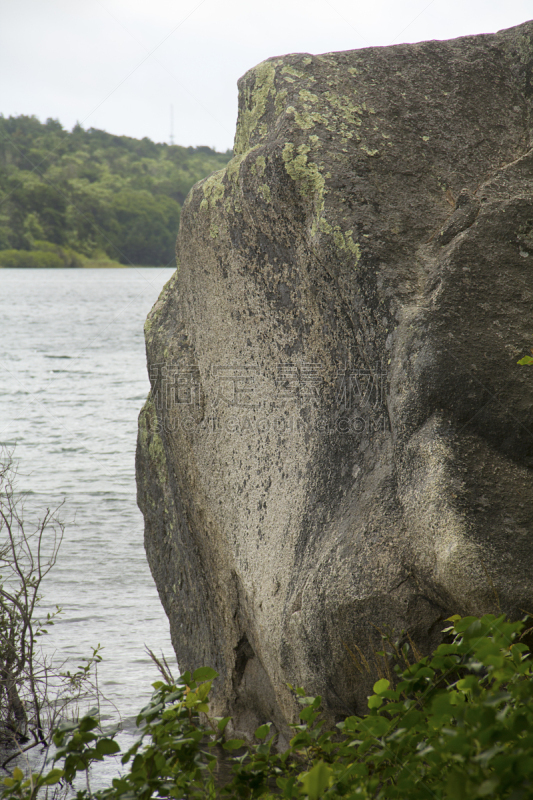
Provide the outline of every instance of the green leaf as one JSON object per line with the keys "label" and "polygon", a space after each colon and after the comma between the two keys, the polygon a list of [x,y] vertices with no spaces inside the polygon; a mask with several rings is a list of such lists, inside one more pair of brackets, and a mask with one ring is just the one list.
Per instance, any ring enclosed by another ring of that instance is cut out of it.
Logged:
{"label": "green leaf", "polygon": [[446,783],[447,794],[445,796],[451,800],[471,800],[472,795],[470,793],[466,784],[466,775],[458,770],[453,770],[448,776]]}
{"label": "green leaf", "polygon": [[296,778],[297,777],[293,776],[288,779],[284,778],[277,778],[276,781],[277,786],[283,791],[283,797],[287,798],[291,798],[296,795],[292,793],[296,783]]}
{"label": "green leaf", "polygon": [[245,741],[242,739],[230,739],[223,744],[223,748],[229,751],[237,750],[245,745]]}
{"label": "green leaf", "polygon": [[529,356],[525,356],[516,363],[519,365],[529,365],[533,364],[533,357]]}
{"label": "green leaf", "polygon": [[375,695],[368,697],[368,707],[371,709],[379,708],[381,706],[383,702],[383,698],[376,695]]}
{"label": "green leaf", "polygon": [[457,688],[462,691],[466,691],[471,690],[479,686],[479,679],[474,675],[468,675],[466,678],[462,679],[457,682]]}
{"label": "green leaf", "polygon": [[43,780],[43,785],[53,785],[59,782],[64,774],[64,770],[57,768],[53,768],[55,769],[50,770]]}
{"label": "green leaf", "polygon": [[299,777],[304,789],[310,800],[319,800],[322,796],[324,792],[330,786],[330,778],[333,774],[331,769],[323,762],[319,761],[310,771]]}
{"label": "green leaf", "polygon": [[213,669],[209,667],[200,667],[194,671],[193,676],[193,680],[197,682],[208,680],[212,680],[218,677],[218,673]]}
{"label": "green leaf", "polygon": [[156,705],[151,705],[145,708],[137,717],[137,721],[144,719],[154,714],[156,714],[164,708],[164,703],[160,703]]}
{"label": "green leaf", "polygon": [[184,690],[183,689],[179,689],[177,690],[172,692],[165,698],[167,703],[169,704],[182,699]]}
{"label": "green leaf", "polygon": [[100,739],[96,745],[95,749],[98,755],[102,756],[109,755],[113,755],[120,752],[120,747],[118,743],[112,739]]}
{"label": "green leaf", "polygon": [[[89,713],[80,720],[79,724],[79,728],[80,732],[86,732],[92,730],[98,726],[98,720],[96,719]],[[95,711],[92,708],[91,711]]]}
{"label": "green leaf", "polygon": [[494,777],[486,780],[480,785],[477,791],[478,797],[494,796],[494,793],[498,786],[500,782],[498,778]]}
{"label": "green leaf", "polygon": [[314,710],[312,706],[307,706],[302,709],[299,715],[300,719],[306,722],[312,723],[320,713]]}
{"label": "green leaf", "polygon": [[196,689],[196,694],[199,700],[205,700],[209,693],[212,685],[211,681],[207,681],[209,682],[204,683]]}
{"label": "green leaf", "polygon": [[301,687],[293,687],[292,684],[288,683],[287,685],[289,689],[295,692],[298,696],[299,697],[305,697],[306,693],[304,689]]}
{"label": "green leaf", "polygon": [[378,737],[382,736],[388,732],[391,722],[383,716],[379,716],[368,716],[364,718],[363,727],[369,733]]}
{"label": "green leaf", "polygon": [[261,740],[265,739],[268,734],[270,730],[270,723],[266,723],[257,728],[255,732],[255,737],[260,740]]}
{"label": "green leaf", "polygon": [[76,730],[78,727],[78,722],[62,722],[57,728],[56,732],[60,734]]}
{"label": "green leaf", "polygon": [[455,630],[460,633],[463,632],[467,632],[471,635],[475,633],[479,633],[481,629],[481,622],[479,618],[474,616],[469,616],[463,618],[456,622],[455,626]]}
{"label": "green leaf", "polygon": [[217,725],[218,731],[223,732],[231,718],[231,717],[228,716],[223,718],[218,721]]}
{"label": "green leaf", "polygon": [[374,691],[376,695],[380,695],[384,692],[388,690],[390,686],[390,682],[386,679],[381,679],[376,682],[373,687],[373,691]]}

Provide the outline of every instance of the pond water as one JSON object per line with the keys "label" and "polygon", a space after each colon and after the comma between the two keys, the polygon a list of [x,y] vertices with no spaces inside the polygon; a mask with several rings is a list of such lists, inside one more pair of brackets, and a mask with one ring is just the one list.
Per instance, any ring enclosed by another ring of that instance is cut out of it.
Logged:
{"label": "pond water", "polygon": [[138,414],[149,390],[144,349],[143,322],[173,270],[168,268],[126,268],[103,270],[0,269],[0,361],[2,372],[0,403],[0,443],[14,449],[19,469],[18,488],[27,493],[25,517],[29,520],[64,501],[60,514],[67,526],[56,565],[45,580],[42,605],[43,613],[58,606],[63,610],[43,641],[47,652],[75,667],[100,643],[103,660],[98,669],[99,688],[119,710],[130,732],[133,718],[151,695],[151,683],[160,677],[144,648],[146,643],[157,655],[163,653],[176,670],[167,622],[144,555],[142,516],[137,508],[134,463]]}

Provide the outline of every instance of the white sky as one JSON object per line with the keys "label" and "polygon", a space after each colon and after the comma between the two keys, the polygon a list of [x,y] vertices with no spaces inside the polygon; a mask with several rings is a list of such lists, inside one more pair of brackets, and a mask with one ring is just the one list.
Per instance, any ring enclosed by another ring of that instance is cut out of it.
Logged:
{"label": "white sky", "polygon": [[69,130],[78,120],[85,128],[96,127],[112,133],[169,142],[171,105],[174,109],[174,142],[183,145],[208,145],[222,151],[232,147],[237,110],[237,79],[253,66],[268,57],[294,52],[318,53],[493,32],[533,19],[533,0],[289,0],[39,0],[0,0],[0,112],[5,116],[23,114],[57,118]]}

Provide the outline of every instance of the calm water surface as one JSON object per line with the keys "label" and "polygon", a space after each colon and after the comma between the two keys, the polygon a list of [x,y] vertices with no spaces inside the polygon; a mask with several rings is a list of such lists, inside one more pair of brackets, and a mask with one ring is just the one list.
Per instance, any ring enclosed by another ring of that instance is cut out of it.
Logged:
{"label": "calm water surface", "polygon": [[64,610],[46,640],[47,651],[69,659],[73,667],[98,644],[103,646],[99,678],[102,690],[116,705],[127,722],[141,708],[151,693],[150,683],[159,677],[144,649],[144,643],[157,653],[165,652],[170,664],[175,665],[166,619],[144,557],[142,516],[136,505],[134,465],[137,417],[149,389],[146,368],[143,332],[144,319],[173,270],[168,268],[128,268],[107,270],[0,270],[0,442],[15,448],[20,471],[18,487],[28,492],[27,517],[65,500],[61,515],[67,525],[57,564],[44,583],[44,608],[59,606]]}

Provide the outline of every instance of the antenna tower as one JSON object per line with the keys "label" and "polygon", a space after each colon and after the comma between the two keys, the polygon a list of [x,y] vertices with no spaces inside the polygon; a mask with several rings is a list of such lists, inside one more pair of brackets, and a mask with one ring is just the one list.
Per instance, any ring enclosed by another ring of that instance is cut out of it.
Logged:
{"label": "antenna tower", "polygon": [[173,127],[174,129],[173,120],[173,105],[171,105],[170,108],[170,145],[174,145],[174,140]]}

